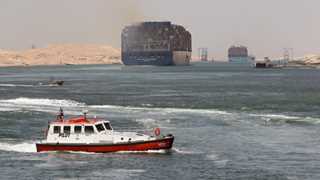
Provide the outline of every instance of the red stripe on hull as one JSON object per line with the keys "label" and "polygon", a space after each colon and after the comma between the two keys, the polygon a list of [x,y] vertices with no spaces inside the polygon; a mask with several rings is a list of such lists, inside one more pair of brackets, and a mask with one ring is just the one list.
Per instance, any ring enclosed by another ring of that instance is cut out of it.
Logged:
{"label": "red stripe on hull", "polygon": [[81,144],[74,145],[70,144],[36,144],[37,150],[37,152],[54,151],[75,151],[88,152],[105,153],[109,152],[126,151],[138,151],[159,150],[164,150],[171,149],[174,139],[174,137],[169,137],[171,138],[166,138],[158,140],[143,142],[132,143],[124,144],[102,145],[96,144],[92,145],[88,144],[89,145]]}

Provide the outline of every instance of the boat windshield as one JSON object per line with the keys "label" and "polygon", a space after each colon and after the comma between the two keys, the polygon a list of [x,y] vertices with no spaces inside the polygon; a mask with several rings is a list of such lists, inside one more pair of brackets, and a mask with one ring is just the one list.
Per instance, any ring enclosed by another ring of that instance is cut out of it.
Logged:
{"label": "boat windshield", "polygon": [[109,123],[104,123],[105,126],[107,130],[112,130],[112,129]]}
{"label": "boat windshield", "polygon": [[97,124],[96,126],[95,124],[97,131],[98,129],[98,132],[104,131],[105,130],[103,125],[101,124]]}

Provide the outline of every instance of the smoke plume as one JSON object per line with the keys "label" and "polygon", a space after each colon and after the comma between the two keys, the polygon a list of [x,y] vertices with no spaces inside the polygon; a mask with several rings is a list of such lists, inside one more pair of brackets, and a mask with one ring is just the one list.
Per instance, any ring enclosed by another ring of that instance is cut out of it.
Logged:
{"label": "smoke plume", "polygon": [[144,16],[141,9],[140,10],[139,3],[135,0],[126,0],[108,1],[101,0],[99,3],[99,7],[97,17],[97,27],[96,25],[97,30],[101,35],[101,37],[105,37],[107,41],[116,46],[120,47],[120,37],[123,27],[132,23],[142,21],[144,20]]}

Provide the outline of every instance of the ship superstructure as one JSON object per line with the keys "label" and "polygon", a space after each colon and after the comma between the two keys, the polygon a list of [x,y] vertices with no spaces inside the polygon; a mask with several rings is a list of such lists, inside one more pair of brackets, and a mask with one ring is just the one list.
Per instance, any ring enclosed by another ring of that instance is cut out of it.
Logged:
{"label": "ship superstructure", "polygon": [[231,46],[228,50],[228,59],[230,63],[245,64],[253,64],[254,62],[254,57],[250,56],[249,56],[247,47],[243,46]]}

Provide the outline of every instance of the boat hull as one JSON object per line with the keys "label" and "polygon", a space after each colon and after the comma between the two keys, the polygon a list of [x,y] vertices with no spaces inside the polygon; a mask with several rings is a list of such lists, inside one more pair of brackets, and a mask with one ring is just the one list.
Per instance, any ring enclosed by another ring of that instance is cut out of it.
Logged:
{"label": "boat hull", "polygon": [[166,137],[161,139],[149,141],[134,142],[130,143],[108,144],[66,144],[42,143],[38,143],[36,144],[37,152],[59,151],[78,151],[83,152],[104,153],[112,152],[127,151],[137,151],[160,150],[168,150],[172,148],[173,140],[174,142],[174,137],[172,136],[170,137]]}

